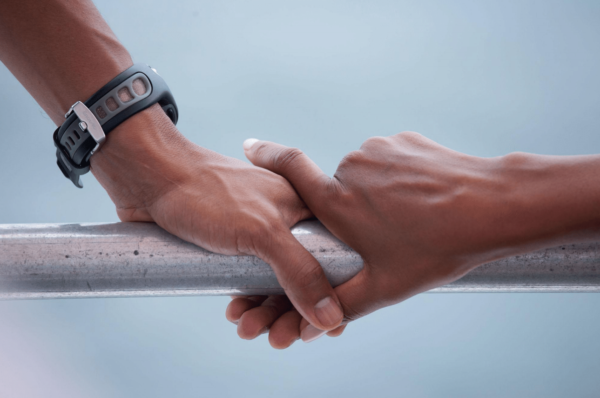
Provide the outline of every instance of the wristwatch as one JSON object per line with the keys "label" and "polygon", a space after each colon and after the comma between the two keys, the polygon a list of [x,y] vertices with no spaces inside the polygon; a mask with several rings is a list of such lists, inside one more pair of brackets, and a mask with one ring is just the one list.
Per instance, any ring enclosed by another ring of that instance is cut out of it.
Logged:
{"label": "wristwatch", "polygon": [[145,64],[136,64],[121,73],[84,102],[77,101],[65,115],[65,122],[54,131],[53,138],[56,148],[57,164],[63,174],[79,188],[84,187],[79,177],[90,170],[90,158],[102,145],[111,131],[128,118],[156,103],[160,105],[172,122],[176,125],[178,118],[178,109],[174,99],[166,83],[158,74],[156,70]]}

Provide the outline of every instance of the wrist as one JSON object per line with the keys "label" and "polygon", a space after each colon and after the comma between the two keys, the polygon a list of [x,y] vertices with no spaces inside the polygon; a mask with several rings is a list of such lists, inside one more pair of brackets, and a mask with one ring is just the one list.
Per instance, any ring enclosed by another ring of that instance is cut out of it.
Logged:
{"label": "wrist", "polygon": [[600,156],[550,156],[521,153],[512,153],[496,159],[496,169],[502,188],[502,194],[496,199],[499,207],[505,210],[503,215],[504,239],[520,252],[561,244],[597,238],[600,225],[600,182],[597,177],[600,172]]}
{"label": "wrist", "polygon": [[177,129],[157,103],[149,108],[132,116],[114,129],[107,137],[106,142],[91,159],[91,171],[105,189],[117,207],[120,216],[134,210],[142,213],[147,209],[159,198],[188,179],[187,170],[181,168],[181,164],[185,164],[185,158],[202,149],[187,140]]}
{"label": "wrist", "polygon": [[71,70],[66,75],[61,78],[56,77],[51,79],[53,87],[47,92],[55,98],[50,109],[45,109],[58,126],[64,122],[64,115],[69,108],[77,101],[83,102],[87,100],[105,85],[122,72],[126,70],[134,64],[126,49],[117,42],[114,42],[107,48],[101,49],[94,60],[93,64],[86,65],[82,65],[80,70]]}

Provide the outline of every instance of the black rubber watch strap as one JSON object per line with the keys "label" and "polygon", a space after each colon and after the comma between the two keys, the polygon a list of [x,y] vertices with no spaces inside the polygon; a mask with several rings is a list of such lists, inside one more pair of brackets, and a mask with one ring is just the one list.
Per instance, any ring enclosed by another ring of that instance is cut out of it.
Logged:
{"label": "black rubber watch strap", "polygon": [[[154,69],[145,64],[136,64],[117,76],[87,100],[84,104],[97,120],[106,135],[128,118],[158,102],[175,125],[178,119],[178,110],[174,99],[167,85]],[[57,163],[63,174],[73,182],[79,188],[83,187],[79,177],[89,171],[89,161],[92,154],[103,143],[96,140],[90,132],[86,123],[81,120],[77,113],[72,111],[76,103],[67,114],[65,123],[55,130],[53,137],[56,148]]]}

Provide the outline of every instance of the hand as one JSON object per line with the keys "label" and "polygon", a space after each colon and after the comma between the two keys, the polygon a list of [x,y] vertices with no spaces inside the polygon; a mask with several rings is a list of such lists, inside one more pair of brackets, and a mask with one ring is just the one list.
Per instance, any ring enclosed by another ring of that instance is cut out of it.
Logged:
{"label": "hand", "polygon": [[[153,221],[183,239],[220,253],[257,255],[275,268],[279,281],[296,308],[314,325],[322,329],[333,329],[341,323],[342,315],[338,300],[318,263],[291,235],[289,227],[310,213],[286,180],[272,173],[199,147],[186,140],[169,121],[157,104],[156,105],[133,116],[111,132],[105,145],[91,159],[92,171],[116,204],[119,217],[124,221]],[[87,0],[47,0],[42,3],[36,0],[0,1],[0,61],[8,67],[57,125],[63,124],[63,116],[72,104],[90,97],[106,83],[132,65],[132,58],[113,33],[91,1]],[[239,334],[248,337],[246,333],[250,324],[246,322]],[[266,313],[266,319],[272,316],[269,307],[263,306]]]}
{"label": "hand", "polygon": [[[256,255],[272,266],[288,297],[304,318],[316,326],[325,329],[338,327],[342,320],[342,313],[336,297],[319,264],[312,256],[291,234],[290,227],[311,214],[289,183],[283,178],[271,172],[199,147],[184,138],[166,116],[159,106],[155,106],[127,120],[111,132],[106,144],[92,158],[92,172],[107,191],[117,207],[118,215],[122,221],[153,221],[168,231],[183,239],[215,252],[231,255]],[[260,330],[253,330],[251,335],[242,335],[248,338],[260,334]],[[323,302],[330,305],[323,308]]]}
{"label": "hand", "polygon": [[[347,155],[340,164],[334,178],[329,178],[301,151],[273,143],[253,140],[245,143],[247,157],[256,165],[275,172],[289,180],[314,214],[333,234],[358,252],[364,260],[364,269],[352,279],[335,289],[344,311],[344,325],[380,308],[400,302],[421,292],[452,282],[479,265],[503,257],[540,248],[559,241],[568,232],[573,232],[578,221],[572,213],[548,199],[548,191],[556,189],[549,176],[567,174],[561,183],[569,185],[567,170],[577,177],[575,157],[557,161],[557,157],[515,154],[489,159],[465,155],[443,147],[415,133],[403,133],[390,137],[376,137],[367,140],[360,149]],[[269,340],[275,348],[286,348],[300,336],[306,341],[311,341],[326,333],[302,320],[301,316],[283,306],[272,310],[281,316],[272,324],[253,318],[246,310],[254,305],[238,298],[230,303],[227,312],[228,319],[240,318],[270,328]],[[598,221],[588,213],[579,218],[588,224]],[[585,209],[590,209],[593,202],[591,196]],[[333,334],[340,334],[343,329],[339,328]]]}

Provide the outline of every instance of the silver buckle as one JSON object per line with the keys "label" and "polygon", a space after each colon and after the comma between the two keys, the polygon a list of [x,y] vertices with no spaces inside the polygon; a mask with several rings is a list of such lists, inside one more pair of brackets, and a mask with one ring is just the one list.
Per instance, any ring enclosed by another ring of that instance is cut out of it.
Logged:
{"label": "silver buckle", "polygon": [[79,126],[82,131],[87,131],[96,142],[96,147],[90,152],[90,156],[94,154],[104,142],[106,137],[104,132],[98,120],[85,104],[79,101],[77,101],[69,110],[65,115],[66,119],[74,112],[80,121]]}

